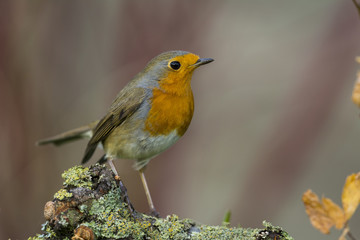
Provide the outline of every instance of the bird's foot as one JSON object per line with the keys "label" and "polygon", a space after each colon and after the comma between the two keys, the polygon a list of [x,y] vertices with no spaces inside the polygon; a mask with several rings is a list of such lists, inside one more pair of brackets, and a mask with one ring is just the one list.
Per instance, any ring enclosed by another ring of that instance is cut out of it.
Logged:
{"label": "bird's foot", "polygon": [[158,213],[155,208],[152,208],[149,214],[149,215],[157,218],[161,218],[160,217],[159,211]]}

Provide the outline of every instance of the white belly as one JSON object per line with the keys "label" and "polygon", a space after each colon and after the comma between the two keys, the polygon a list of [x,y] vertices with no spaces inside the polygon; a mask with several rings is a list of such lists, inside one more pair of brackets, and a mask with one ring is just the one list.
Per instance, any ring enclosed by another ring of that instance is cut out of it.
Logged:
{"label": "white belly", "polygon": [[136,134],[136,137],[127,136],[117,137],[117,144],[112,141],[111,140],[112,144],[116,144],[116,146],[105,143],[104,149],[106,153],[106,156],[115,159],[128,159],[137,160],[134,167],[138,170],[146,165],[150,159],[151,159],[167,149],[175,143],[180,137],[175,129],[174,131],[167,135],[152,136],[148,134]]}

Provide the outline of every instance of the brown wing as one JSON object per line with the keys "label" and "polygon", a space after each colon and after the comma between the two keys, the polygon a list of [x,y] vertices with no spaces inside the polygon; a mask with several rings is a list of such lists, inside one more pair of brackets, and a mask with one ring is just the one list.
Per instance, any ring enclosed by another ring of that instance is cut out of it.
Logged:
{"label": "brown wing", "polygon": [[96,149],[97,145],[105,140],[112,131],[115,128],[120,125],[128,118],[137,111],[145,99],[145,90],[142,88],[135,88],[131,90],[127,89],[123,89],[117,97],[110,108],[109,111],[105,117],[101,119],[93,131],[93,135],[89,141],[83,158],[82,163],[87,162],[91,157]]}

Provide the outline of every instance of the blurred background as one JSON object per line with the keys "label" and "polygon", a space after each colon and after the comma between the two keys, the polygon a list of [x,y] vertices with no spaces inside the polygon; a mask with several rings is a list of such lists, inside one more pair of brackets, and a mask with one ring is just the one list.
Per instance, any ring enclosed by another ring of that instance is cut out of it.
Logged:
{"label": "blurred background", "polygon": [[[288,1],[234,0],[168,1],[164,0],[148,1],[35,1],[2,0],[0,7],[0,239],[23,239],[40,232],[44,205],[62,185],[61,172],[80,163],[87,141],[81,141],[58,148],[52,146],[35,147],[35,141],[81,125],[102,117],[118,92],[151,58],[164,51],[179,49],[193,52],[201,56],[214,58],[215,62],[205,66],[195,72],[192,83],[195,100],[195,112],[193,120],[185,136],[176,144],[149,164],[146,174],[155,205],[162,216],[174,213],[183,218],[192,218],[200,223],[215,225],[221,224],[225,211],[232,210],[232,226],[259,227],[264,219],[282,227],[296,239],[337,239],[340,233],[334,229],[329,236],[325,236],[311,226],[301,200],[303,192],[310,188],[319,195],[328,197],[341,205],[341,193],[346,176],[360,170],[360,126],[359,109],[350,101],[352,89],[359,66],[354,60],[360,53],[360,18],[351,0]],[[133,162],[121,159],[116,165],[136,209],[146,213],[148,209],[146,199],[138,174],[131,167]],[[353,234],[360,239],[360,211],[349,221]],[[98,149],[91,163],[103,154]]]}

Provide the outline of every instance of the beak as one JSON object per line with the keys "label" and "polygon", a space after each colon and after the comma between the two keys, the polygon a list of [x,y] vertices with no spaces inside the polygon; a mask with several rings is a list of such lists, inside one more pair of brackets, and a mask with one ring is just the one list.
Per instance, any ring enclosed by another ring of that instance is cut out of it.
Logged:
{"label": "beak", "polygon": [[214,59],[210,58],[201,58],[199,59],[198,59],[196,63],[192,65],[195,69],[196,68],[202,65],[204,65],[214,61]]}

